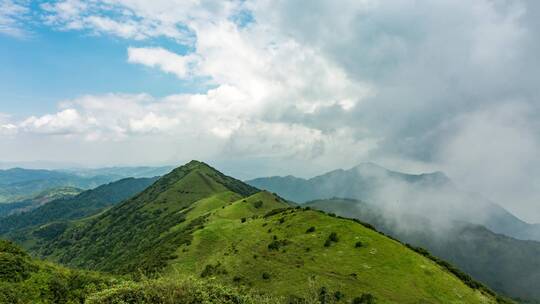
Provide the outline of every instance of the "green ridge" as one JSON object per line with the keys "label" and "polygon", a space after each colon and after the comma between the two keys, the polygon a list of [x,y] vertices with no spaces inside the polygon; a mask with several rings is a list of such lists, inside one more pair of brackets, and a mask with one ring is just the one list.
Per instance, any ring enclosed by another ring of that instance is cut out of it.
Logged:
{"label": "green ridge", "polygon": [[377,303],[497,303],[496,296],[481,288],[472,288],[435,260],[414,251],[404,245],[352,220],[338,218],[316,211],[293,208],[284,200],[266,191],[262,192],[237,180],[222,174],[204,163],[194,161],[173,171],[159,180],[142,193],[92,218],[75,222],[72,227],[41,248],[37,253],[68,265],[118,273],[156,275],[174,280],[192,276],[281,298],[287,303],[304,303],[315,295],[320,303],[330,303],[335,300],[345,303],[367,303],[375,297]]}

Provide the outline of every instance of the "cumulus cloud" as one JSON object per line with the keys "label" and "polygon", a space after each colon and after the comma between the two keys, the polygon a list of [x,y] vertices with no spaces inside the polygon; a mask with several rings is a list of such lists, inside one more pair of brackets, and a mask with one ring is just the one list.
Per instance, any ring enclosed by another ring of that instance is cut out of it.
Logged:
{"label": "cumulus cloud", "polygon": [[130,47],[128,50],[128,61],[131,63],[136,63],[152,67],[157,67],[165,72],[174,74],[180,78],[186,78],[190,72],[190,65],[194,63],[195,59],[193,56],[182,56],[171,52],[162,48],[138,48]]}
{"label": "cumulus cloud", "polygon": [[[42,4],[41,18],[49,25],[61,30],[75,30],[139,41],[138,46],[127,49],[127,61],[176,75],[180,80],[205,79],[210,89],[199,94],[181,94],[157,98],[146,95],[113,94],[81,97],[63,103],[57,113],[9,122],[11,132],[81,138],[86,141],[124,142],[126,149],[130,149],[128,142],[154,142],[161,139],[163,148],[182,150],[179,154],[152,154],[163,159],[186,159],[193,152],[204,150],[207,157],[231,157],[258,158],[275,164],[274,174],[291,169],[291,163],[311,164],[298,167],[302,176],[315,166],[321,171],[338,167],[349,167],[362,160],[373,160],[406,170],[442,169],[471,190],[477,190],[523,215],[536,207],[533,202],[537,198],[540,163],[534,156],[538,150],[540,127],[537,122],[539,90],[537,72],[539,68],[540,5],[535,1],[508,0],[504,1],[481,0],[476,2],[399,0],[331,1],[278,1],[260,0],[238,1],[165,1],[110,0],[98,1],[61,0]],[[166,47],[156,47],[156,41],[162,37],[187,47],[187,53],[179,54]]]}
{"label": "cumulus cloud", "polygon": [[0,0],[0,34],[3,34],[16,37],[24,37],[27,35],[27,31],[25,30],[24,23],[28,17],[29,10],[27,6],[27,1],[7,0]]}

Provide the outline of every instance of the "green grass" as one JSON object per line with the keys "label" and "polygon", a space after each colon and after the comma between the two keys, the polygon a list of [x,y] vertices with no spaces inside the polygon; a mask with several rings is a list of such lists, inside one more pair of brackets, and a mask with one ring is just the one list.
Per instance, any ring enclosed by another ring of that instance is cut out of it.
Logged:
{"label": "green grass", "polygon": [[[349,300],[364,293],[371,293],[382,303],[493,303],[494,299],[489,295],[472,289],[434,262],[410,250],[401,244],[350,220],[338,219],[316,211],[305,211],[301,209],[291,209],[268,217],[258,216],[251,202],[263,199],[266,210],[285,206],[277,202],[267,191],[244,200],[240,200],[224,208],[213,211],[204,228],[196,231],[191,245],[182,247],[177,251],[178,257],[169,268],[169,275],[189,273],[200,274],[207,265],[220,265],[222,271],[214,277],[220,281],[266,291],[272,295],[305,297],[315,289],[324,287],[333,292],[340,291]],[[275,241],[274,236],[278,240],[286,240],[279,250],[269,250],[268,245]],[[324,243],[333,231],[340,239],[325,248]],[[317,227],[314,233],[305,233],[312,226]],[[355,246],[359,240],[364,244],[360,249]],[[271,279],[263,279],[263,273],[269,274]],[[241,218],[253,215],[242,224]]]}

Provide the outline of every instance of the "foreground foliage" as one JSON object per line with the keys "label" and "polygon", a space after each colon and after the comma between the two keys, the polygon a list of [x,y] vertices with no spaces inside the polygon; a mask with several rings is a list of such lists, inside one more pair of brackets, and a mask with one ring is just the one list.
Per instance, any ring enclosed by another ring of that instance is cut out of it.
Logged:
{"label": "foreground foliage", "polygon": [[120,281],[111,277],[93,272],[74,270],[69,269],[45,262],[34,260],[25,252],[11,242],[0,240],[0,303],[20,304],[33,303],[83,303],[88,296],[96,291],[104,289],[118,283]]}

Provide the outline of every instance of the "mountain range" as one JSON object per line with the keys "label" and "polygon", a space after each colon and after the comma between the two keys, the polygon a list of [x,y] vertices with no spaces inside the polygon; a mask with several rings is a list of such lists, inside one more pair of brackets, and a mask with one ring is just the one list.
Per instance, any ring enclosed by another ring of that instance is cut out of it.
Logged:
{"label": "mountain range", "polygon": [[143,178],[161,176],[173,169],[170,167],[110,167],[112,168],[88,169],[52,170],[15,168],[0,170],[0,204],[15,203],[31,199],[43,192],[54,188],[67,187],[72,187],[86,190],[121,179],[130,177]]}
{"label": "mountain range", "polygon": [[521,220],[496,203],[492,202],[478,194],[462,191],[442,172],[418,174],[408,174],[389,170],[372,163],[364,163],[347,170],[339,169],[308,179],[304,179],[291,176],[260,178],[247,181],[247,183],[256,187],[277,193],[287,199],[300,203],[318,199],[327,199],[335,197],[356,199],[385,208],[386,212],[415,214],[422,216],[428,213],[431,224],[440,226],[449,225],[456,220],[482,225],[497,233],[504,234],[518,239],[540,241],[540,225],[527,223]]}
{"label": "mountain range", "polygon": [[[143,191],[87,217],[63,219],[64,227],[55,227],[58,220],[18,230],[21,234],[11,232],[3,237],[26,236],[26,240],[18,242],[35,255],[67,266],[108,273],[112,276],[131,277],[134,281],[157,277],[175,282],[183,281],[187,277],[197,277],[204,282],[213,282],[274,298],[269,303],[511,303],[450,264],[433,256],[423,249],[409,246],[378,232],[369,224],[306,208],[301,208],[274,194],[256,188],[222,173],[202,162],[193,161],[160,178]],[[119,303],[127,299],[144,298],[148,295],[136,281],[128,285],[114,286],[95,296],[108,299],[104,303]],[[143,286],[154,286],[154,294],[163,287],[154,281]],[[228,303],[252,303],[239,299]],[[85,207],[74,200],[73,206]],[[13,290],[23,287],[10,285]],[[232,298],[221,296],[221,301]],[[183,301],[173,303],[200,303]],[[182,296],[176,292],[173,297]]]}

